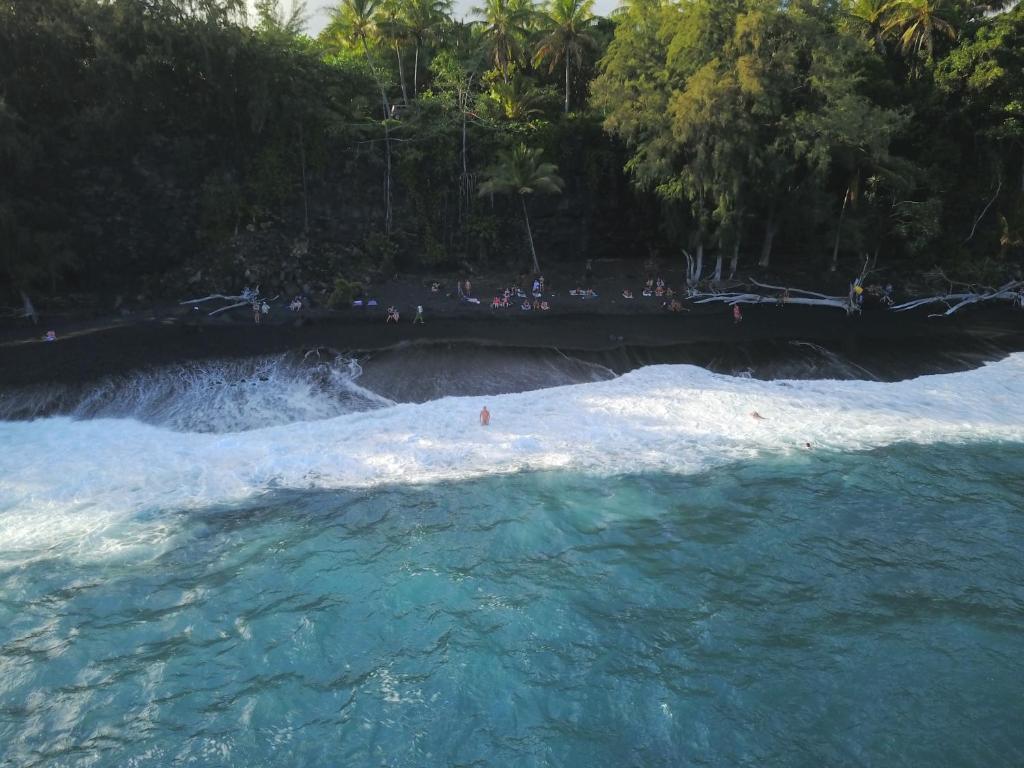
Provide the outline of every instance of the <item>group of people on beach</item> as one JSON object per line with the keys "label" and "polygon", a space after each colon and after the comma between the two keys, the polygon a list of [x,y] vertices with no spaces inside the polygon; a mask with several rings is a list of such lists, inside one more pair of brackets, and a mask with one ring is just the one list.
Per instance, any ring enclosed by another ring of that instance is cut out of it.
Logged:
{"label": "group of people on beach", "polygon": [[[671,299],[675,296],[675,292],[670,288],[660,276],[656,277],[649,276],[645,282],[642,291],[642,296],[646,298],[654,297]],[[622,297],[626,299],[633,299],[634,295],[631,289],[627,288],[622,291]]]}
{"label": "group of people on beach", "polygon": [[[400,314],[397,308],[393,305],[388,307],[385,322],[398,324],[400,320]],[[412,321],[413,324],[425,324],[423,306],[421,305],[417,305],[415,315]]]}

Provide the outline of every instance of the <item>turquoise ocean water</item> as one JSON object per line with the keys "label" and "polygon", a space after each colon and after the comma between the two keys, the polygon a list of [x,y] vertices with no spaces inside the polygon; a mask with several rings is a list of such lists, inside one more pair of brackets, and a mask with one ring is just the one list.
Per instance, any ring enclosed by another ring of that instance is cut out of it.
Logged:
{"label": "turquoise ocean water", "polygon": [[[649,366],[621,376],[553,354],[474,365],[473,396],[445,397],[442,390],[377,390],[356,360],[311,363],[287,358],[181,366],[69,391],[48,388],[0,395],[0,767],[9,768],[172,766],[581,766],[1018,767],[1024,760],[1024,354],[970,371],[903,381],[766,381],[719,375],[686,365]],[[523,374],[510,389],[542,388],[501,395],[511,369]],[[487,430],[475,423],[484,402],[493,415]]]}
{"label": "turquoise ocean water", "polygon": [[[527,472],[462,481],[361,490],[272,491],[245,503],[159,514],[162,544],[97,558],[42,551],[0,563],[0,764],[7,766],[279,765],[738,766],[1014,766],[1024,764],[1024,569],[1024,445],[982,442],[968,445],[897,445],[864,452],[812,452],[736,462],[690,476],[659,473],[597,477],[569,472]],[[153,522],[131,518],[124,529]]]}

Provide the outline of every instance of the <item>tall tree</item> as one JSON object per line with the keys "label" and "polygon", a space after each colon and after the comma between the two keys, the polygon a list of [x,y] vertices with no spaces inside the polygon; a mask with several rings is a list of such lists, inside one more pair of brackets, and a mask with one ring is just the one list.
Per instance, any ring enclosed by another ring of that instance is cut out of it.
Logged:
{"label": "tall tree", "polygon": [[385,199],[385,233],[391,235],[393,217],[392,200],[392,153],[390,131],[391,112],[383,79],[376,66],[370,51],[369,42],[377,32],[379,0],[342,0],[340,6],[332,12],[332,19],[322,36],[330,37],[361,46],[368,67],[378,86],[382,107],[382,123],[384,135],[385,171],[384,195]]}
{"label": "tall tree", "polygon": [[861,37],[870,42],[878,53],[884,54],[886,50],[885,29],[892,4],[892,0],[853,0],[848,12],[851,25]]}
{"label": "tall tree", "polygon": [[886,6],[888,17],[884,26],[884,31],[896,37],[900,51],[919,58],[923,53],[927,64],[934,60],[934,51],[938,36],[954,41],[958,34],[954,24],[956,10],[948,0],[894,0]]}
{"label": "tall tree", "polygon": [[418,82],[420,51],[427,44],[437,39],[439,31],[448,20],[451,9],[451,0],[405,0],[402,6],[405,24],[415,44],[413,92],[414,98],[418,93]]}
{"label": "tall tree", "polygon": [[571,78],[574,65],[577,70],[582,69],[585,52],[596,49],[596,41],[592,32],[596,19],[592,12],[594,0],[550,0],[540,17],[543,36],[538,46],[535,58],[537,64],[547,61],[552,72],[560,63],[564,65],[565,77],[564,114],[568,114],[570,110]]}
{"label": "tall tree", "polygon": [[492,62],[504,81],[508,82],[512,66],[520,60],[527,35],[532,21],[533,9],[528,0],[484,0],[484,5],[472,8],[473,13],[483,17],[480,23],[483,29],[482,37]]}
{"label": "tall tree", "polygon": [[386,0],[381,7],[377,22],[377,29],[381,39],[391,46],[395,53],[400,86],[404,105],[408,105],[409,100],[403,61],[402,46],[410,40],[411,36],[409,28],[404,18],[401,0]]}
{"label": "tall tree", "polygon": [[557,174],[557,166],[540,160],[542,150],[520,144],[511,150],[500,153],[498,162],[486,172],[487,179],[480,185],[479,195],[514,194],[519,196],[523,214],[527,237],[532,257],[534,272],[539,273],[540,269],[529,219],[525,196],[539,193],[560,194],[564,187],[564,182]]}

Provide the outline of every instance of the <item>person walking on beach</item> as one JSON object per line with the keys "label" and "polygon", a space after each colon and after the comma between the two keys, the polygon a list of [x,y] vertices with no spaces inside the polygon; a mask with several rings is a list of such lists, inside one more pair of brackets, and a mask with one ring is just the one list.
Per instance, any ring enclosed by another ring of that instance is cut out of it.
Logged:
{"label": "person walking on beach", "polygon": [[424,324],[423,309],[422,305],[418,305],[416,309],[416,313],[413,320],[413,324],[419,323],[420,324]]}
{"label": "person walking on beach", "polygon": [[479,419],[481,426],[488,426],[490,421],[490,414],[485,404],[479,415]]}
{"label": "person walking on beach", "polygon": [[741,323],[743,319],[741,308],[737,303],[733,307],[733,312],[734,324],[737,325]]}

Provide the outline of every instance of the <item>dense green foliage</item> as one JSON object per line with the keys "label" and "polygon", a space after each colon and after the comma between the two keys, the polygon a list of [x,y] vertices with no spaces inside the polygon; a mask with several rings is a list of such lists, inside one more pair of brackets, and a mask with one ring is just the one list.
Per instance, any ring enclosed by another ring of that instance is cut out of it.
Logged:
{"label": "dense green foliage", "polygon": [[[403,270],[478,268],[509,270],[592,257],[680,259],[684,248],[701,259],[706,251],[745,269],[780,265],[815,272],[860,264],[865,254],[904,272],[934,268],[977,278],[1018,270],[1024,244],[1024,6],[1002,11],[963,0],[634,0],[607,19],[593,17],[590,0],[485,0],[474,23],[454,21],[448,0],[343,0],[316,40],[303,35],[303,6],[260,0],[254,14],[243,0],[0,0],[0,269],[12,292],[125,291],[155,293],[262,283],[265,291],[292,290]],[[531,190],[550,193],[526,213]]]}

